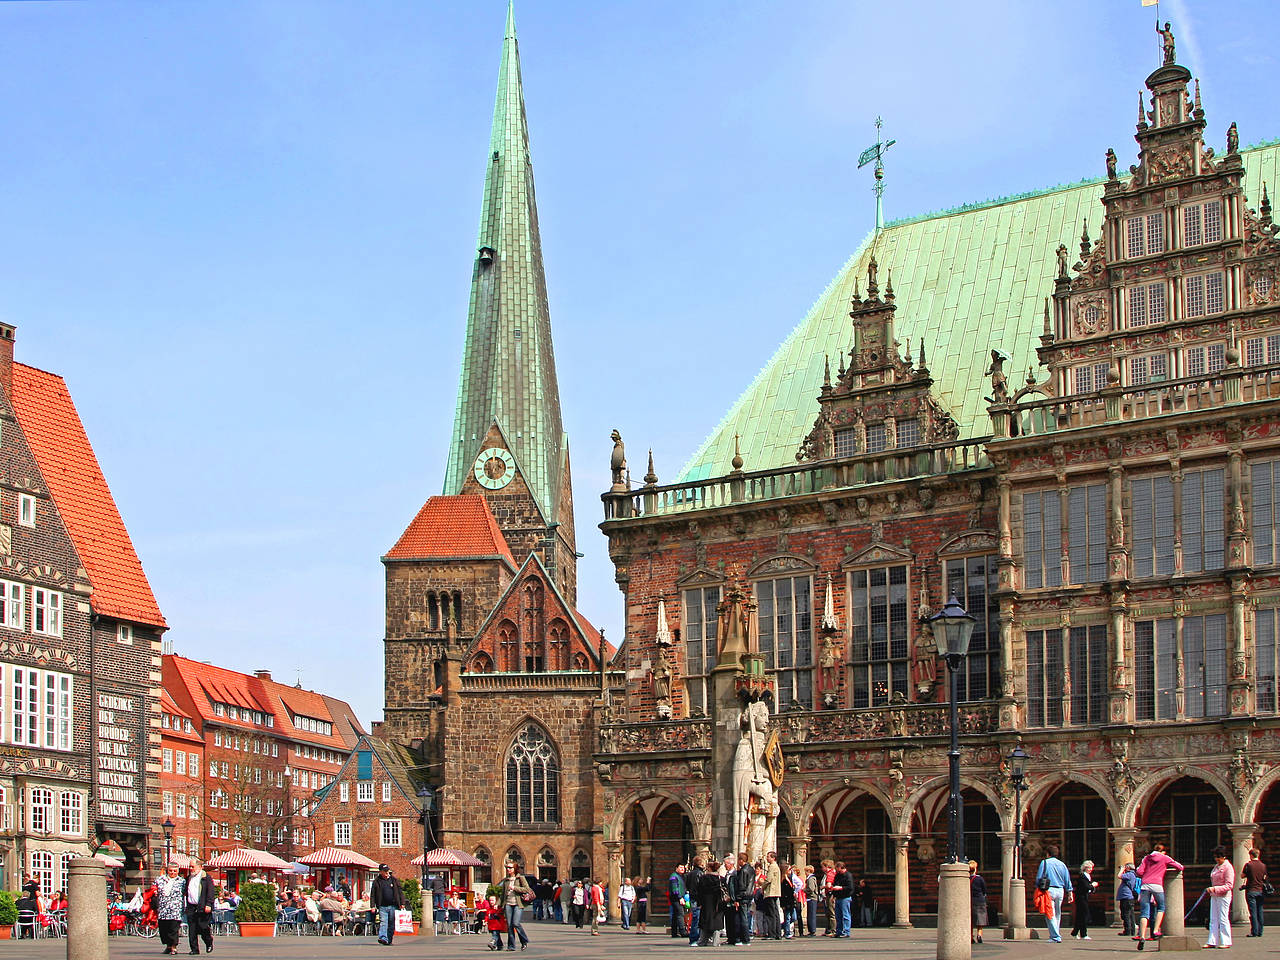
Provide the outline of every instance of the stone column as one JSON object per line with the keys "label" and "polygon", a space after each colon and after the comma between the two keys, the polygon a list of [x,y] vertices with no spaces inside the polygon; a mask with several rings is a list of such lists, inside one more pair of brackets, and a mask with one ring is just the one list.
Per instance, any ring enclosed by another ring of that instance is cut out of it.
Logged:
{"label": "stone column", "polygon": [[[1112,902],[1115,903],[1115,894],[1119,891],[1120,882],[1119,877],[1125,863],[1137,863],[1134,852],[1134,844],[1137,831],[1133,828],[1114,827],[1109,829],[1113,844],[1113,856],[1115,867],[1115,874],[1113,878],[1113,891]],[[1123,923],[1117,908],[1112,927],[1122,927]]]}
{"label": "stone column", "polygon": [[609,889],[607,910],[607,914],[610,919],[616,919],[620,917],[620,910],[618,893],[621,885],[622,875],[623,845],[621,841],[605,841],[608,860],[608,885]]}
{"label": "stone column", "polygon": [[103,899],[106,886],[106,865],[93,858],[80,858],[70,861],[67,888],[68,905],[67,916],[67,960],[108,960],[108,932],[103,911]]}
{"label": "stone column", "polygon": [[909,834],[895,834],[890,837],[894,841],[895,852],[894,912],[895,916],[893,927],[898,928],[911,928],[910,913],[909,868],[909,843],[911,838]]}
{"label": "stone column", "polygon": [[1242,882],[1243,868],[1249,859],[1249,851],[1253,844],[1253,837],[1258,827],[1256,823],[1229,824],[1232,841],[1232,853],[1231,860],[1235,870],[1236,882],[1230,909],[1230,919],[1233,925],[1249,924],[1247,901],[1243,891],[1239,889]]}
{"label": "stone column", "polygon": [[641,876],[651,876],[653,869],[653,855],[652,843],[645,842],[638,845],[639,863],[639,869]]}
{"label": "stone column", "polygon": [[971,920],[968,865],[962,863],[944,863],[940,865],[937,940],[937,960],[971,960]]}
{"label": "stone column", "polygon": [[1161,951],[1169,950],[1184,951],[1202,948],[1199,941],[1186,935],[1184,919],[1185,905],[1182,872],[1169,869],[1165,876],[1164,885],[1166,900],[1166,909],[1163,922],[1163,936],[1157,943]]}
{"label": "stone column", "polygon": [[434,920],[434,893],[430,887],[424,885],[421,890],[421,913],[422,919],[419,930],[421,935],[430,936],[435,936],[436,932]]}
{"label": "stone column", "polygon": [[1014,870],[1015,834],[1011,831],[1000,831],[997,835],[1001,842],[1001,864],[1002,880],[1001,895],[1002,913],[1007,917],[1010,912],[1010,882],[1013,878]]}
{"label": "stone column", "polygon": [[808,851],[811,838],[807,836],[793,837],[792,842],[793,863],[802,873],[808,862]]}

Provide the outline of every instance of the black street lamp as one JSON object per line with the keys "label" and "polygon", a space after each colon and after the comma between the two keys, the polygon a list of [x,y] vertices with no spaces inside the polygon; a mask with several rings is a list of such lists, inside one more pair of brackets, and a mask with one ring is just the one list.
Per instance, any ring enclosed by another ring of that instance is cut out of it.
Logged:
{"label": "black street lamp", "polygon": [[421,801],[421,807],[420,822],[423,828],[423,845],[422,888],[425,892],[428,888],[428,872],[427,855],[432,846],[431,839],[431,815],[435,794],[432,788],[428,786],[424,786],[419,789],[417,794]]}
{"label": "black street lamp", "polygon": [[162,826],[164,832],[165,846],[165,868],[171,860],[171,850],[172,836],[175,825],[167,816]]}
{"label": "black street lamp", "polygon": [[1008,775],[1015,794],[1015,846],[1012,878],[1022,878],[1021,816],[1021,794],[1028,787],[1025,781],[1026,773],[1026,765],[1029,758],[1019,741],[1008,758],[1009,771]]}
{"label": "black street lamp", "polygon": [[963,825],[960,816],[960,787],[958,733],[958,689],[957,676],[965,658],[976,619],[968,614],[953,594],[941,611],[929,619],[939,654],[946,660],[949,674],[949,709],[950,731],[948,823],[948,862],[955,863],[960,862],[964,847]]}

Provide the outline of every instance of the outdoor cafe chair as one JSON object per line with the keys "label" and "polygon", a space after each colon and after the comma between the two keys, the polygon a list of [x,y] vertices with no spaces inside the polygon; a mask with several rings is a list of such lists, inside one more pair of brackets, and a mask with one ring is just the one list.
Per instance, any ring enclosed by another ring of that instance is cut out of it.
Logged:
{"label": "outdoor cafe chair", "polygon": [[44,934],[44,929],[41,925],[35,911],[21,909],[18,913],[18,919],[15,925],[15,932],[18,938],[22,937],[24,928],[28,931],[31,938],[42,938]]}

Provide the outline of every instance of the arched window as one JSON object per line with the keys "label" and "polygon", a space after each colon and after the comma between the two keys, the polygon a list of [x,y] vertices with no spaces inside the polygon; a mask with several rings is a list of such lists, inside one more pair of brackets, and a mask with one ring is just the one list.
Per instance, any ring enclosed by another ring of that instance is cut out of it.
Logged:
{"label": "arched window", "polygon": [[486,653],[482,652],[476,654],[472,661],[470,672],[480,674],[489,673],[493,672],[493,661]]}
{"label": "arched window", "polygon": [[576,880],[583,880],[590,877],[590,860],[585,851],[579,849],[574,852],[571,862],[571,879]]}
{"label": "arched window", "polygon": [[536,874],[539,880],[554,882],[557,878],[557,859],[553,851],[545,847],[540,853],[537,859]]}
{"label": "arched window", "polygon": [[521,874],[525,873],[524,868],[523,855],[519,848],[512,846],[507,852],[504,858],[504,869],[507,862],[512,863],[516,865],[516,873]]}
{"label": "arched window", "polygon": [[530,723],[521,730],[513,742],[506,760],[506,819],[508,823],[559,823],[559,773],[558,756],[546,732],[536,724]]}
{"label": "arched window", "polygon": [[563,619],[557,618],[550,625],[547,632],[549,644],[548,669],[555,670],[566,670],[569,666],[568,626]]}
{"label": "arched window", "polygon": [[544,632],[542,628],[543,618],[543,587],[540,581],[532,580],[524,586],[523,594],[522,613],[524,644],[524,661],[523,665],[525,672],[543,672],[546,668],[546,649]]}
{"label": "arched window", "polygon": [[497,631],[498,647],[497,651],[498,661],[502,670],[509,672],[516,672],[520,670],[520,653],[519,635],[515,624],[508,619],[499,624]]}
{"label": "arched window", "polygon": [[483,847],[479,847],[474,852],[475,858],[481,861],[481,865],[473,868],[474,879],[476,883],[488,884],[492,882],[492,860],[491,855],[487,848]]}
{"label": "arched window", "polygon": [[439,630],[441,626],[439,602],[436,594],[432,592],[427,595],[427,628],[432,631]]}

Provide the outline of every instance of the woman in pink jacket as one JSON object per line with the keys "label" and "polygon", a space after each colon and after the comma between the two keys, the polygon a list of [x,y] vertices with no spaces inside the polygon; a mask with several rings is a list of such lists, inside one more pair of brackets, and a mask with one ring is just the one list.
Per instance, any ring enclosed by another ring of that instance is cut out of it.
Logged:
{"label": "woman in pink jacket", "polygon": [[[1165,906],[1164,881],[1166,872],[1170,869],[1182,871],[1184,867],[1167,855],[1165,843],[1158,841],[1153,844],[1153,849],[1141,860],[1136,872],[1142,883],[1140,895],[1140,925],[1138,934],[1134,939],[1138,941],[1138,949],[1143,950],[1146,940],[1161,937]],[[1151,933],[1148,937],[1149,922]]]}
{"label": "woman in pink jacket", "polygon": [[1209,926],[1208,941],[1205,948],[1228,948],[1232,945],[1229,912],[1235,881],[1235,872],[1233,866],[1227,857],[1227,847],[1219,845],[1213,851],[1215,865],[1210,875],[1210,885],[1204,892],[1210,896]]}

